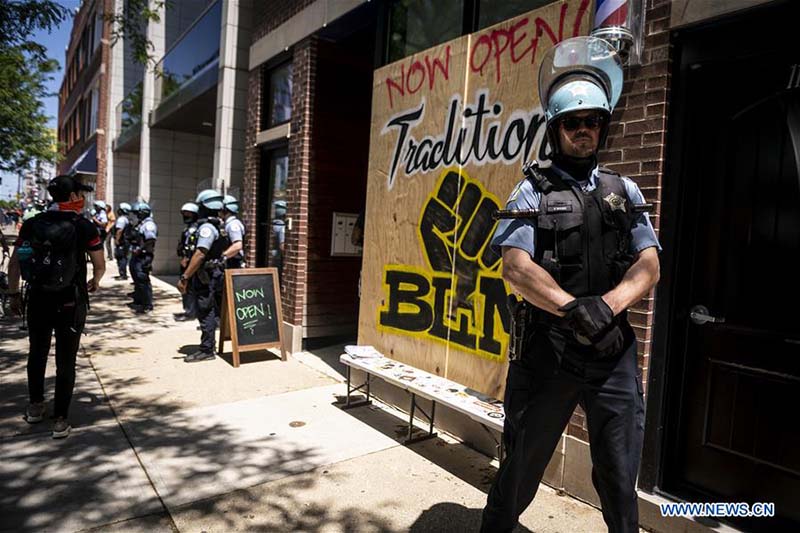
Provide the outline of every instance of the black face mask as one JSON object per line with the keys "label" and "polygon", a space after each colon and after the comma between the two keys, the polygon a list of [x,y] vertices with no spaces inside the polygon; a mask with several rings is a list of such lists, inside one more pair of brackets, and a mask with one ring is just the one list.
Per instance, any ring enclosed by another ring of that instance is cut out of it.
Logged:
{"label": "black face mask", "polygon": [[193,214],[192,216],[183,216],[183,220],[186,225],[187,223],[187,225],[192,223],[195,222],[196,218]]}
{"label": "black face mask", "polygon": [[594,155],[586,158],[581,158],[573,157],[562,154],[557,154],[553,159],[557,166],[569,174],[575,179],[579,181],[584,181],[589,179],[591,172],[597,164],[597,160]]}

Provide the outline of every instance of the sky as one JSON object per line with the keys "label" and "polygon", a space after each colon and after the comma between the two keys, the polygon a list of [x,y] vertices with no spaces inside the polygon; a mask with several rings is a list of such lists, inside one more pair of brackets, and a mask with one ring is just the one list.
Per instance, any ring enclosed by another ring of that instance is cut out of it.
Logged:
{"label": "sky", "polygon": [[[57,28],[53,28],[52,32],[42,31],[36,33],[34,37],[35,41],[46,46],[48,51],[48,56],[59,61],[60,70],[53,75],[47,86],[52,95],[44,99],[45,114],[50,117],[48,125],[52,128],[57,128],[58,102],[58,93],[62,78],[65,59],[65,50],[68,45],[72,23],[71,15]],[[0,199],[8,199],[16,193],[18,184],[16,175],[2,174],[2,184],[0,184]],[[57,0],[57,3],[69,8],[71,11],[80,6],[80,0]]]}

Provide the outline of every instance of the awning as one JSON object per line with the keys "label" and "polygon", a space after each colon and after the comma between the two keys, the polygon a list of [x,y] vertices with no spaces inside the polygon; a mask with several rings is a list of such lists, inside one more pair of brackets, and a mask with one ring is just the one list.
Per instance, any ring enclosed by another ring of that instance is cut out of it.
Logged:
{"label": "awning", "polygon": [[78,157],[70,168],[68,172],[69,175],[82,174],[97,174],[97,147],[95,142],[83,153]]}

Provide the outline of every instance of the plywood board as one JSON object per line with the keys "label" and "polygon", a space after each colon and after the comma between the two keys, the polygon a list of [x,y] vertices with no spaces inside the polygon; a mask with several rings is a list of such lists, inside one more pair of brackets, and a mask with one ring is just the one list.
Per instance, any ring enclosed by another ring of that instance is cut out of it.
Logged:
{"label": "plywood board", "polygon": [[580,0],[551,4],[476,33],[445,43],[377,70],[374,77],[370,157],[358,343],[372,345],[388,356],[498,398],[502,395],[506,366],[509,320],[506,302],[510,289],[501,278],[501,261],[487,246],[496,226],[490,214],[503,205],[521,176],[522,163],[537,157],[545,130],[537,88],[537,74],[542,55],[558,41],[589,32],[593,2]]}

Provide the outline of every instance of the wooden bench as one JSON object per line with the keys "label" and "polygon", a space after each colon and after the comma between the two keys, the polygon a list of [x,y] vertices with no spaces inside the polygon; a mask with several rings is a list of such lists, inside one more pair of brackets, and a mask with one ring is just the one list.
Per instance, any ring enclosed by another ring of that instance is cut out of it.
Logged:
{"label": "wooden bench", "polygon": [[[464,414],[484,427],[496,443],[498,459],[502,460],[503,452],[502,439],[496,439],[489,429],[493,429],[502,434],[505,416],[502,402],[450,380],[383,356],[367,357],[359,357],[345,353],[340,356],[340,362],[346,366],[347,395],[343,409],[349,409],[371,403],[370,394],[371,376],[377,377],[408,392],[411,397],[407,438],[403,442],[408,444],[435,437],[434,422],[437,403],[448,407]],[[429,426],[428,433],[417,437],[412,437],[414,418],[417,410],[421,412]],[[366,375],[365,381],[357,386],[352,383],[351,368],[363,371]],[[430,414],[426,413],[417,403],[417,396],[432,401]],[[351,403],[351,395],[358,391],[363,392],[366,396],[365,400]]]}

